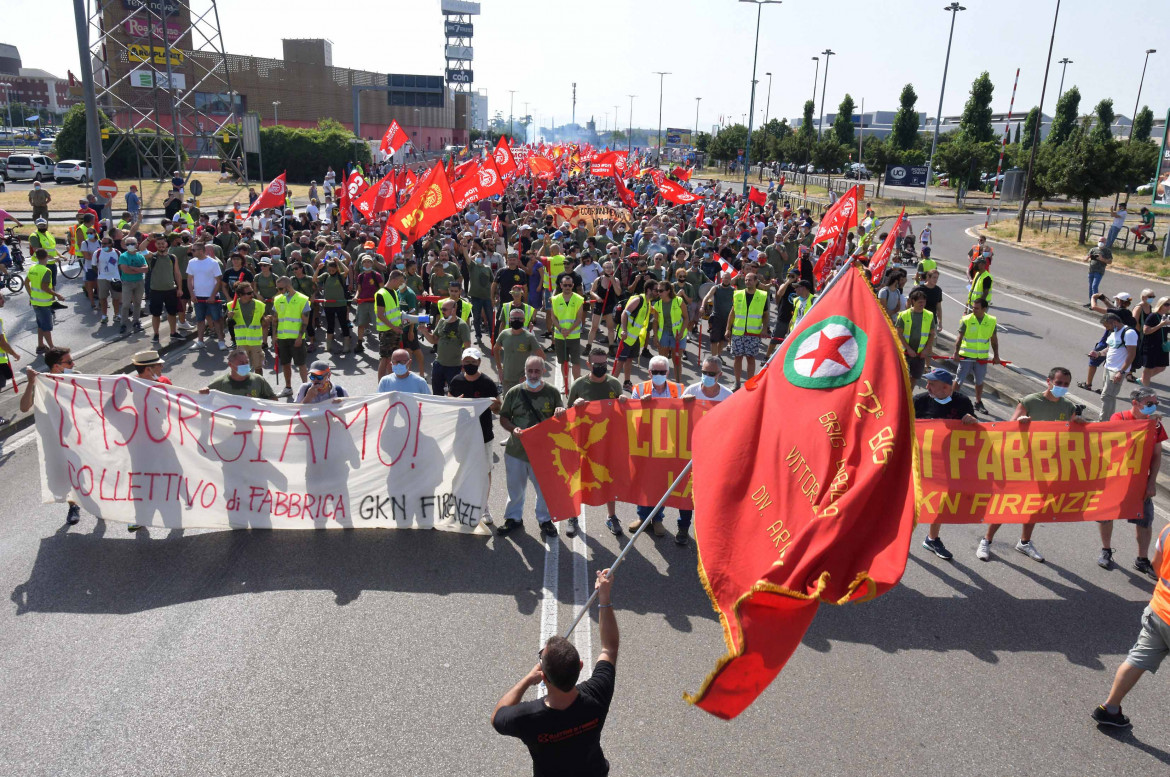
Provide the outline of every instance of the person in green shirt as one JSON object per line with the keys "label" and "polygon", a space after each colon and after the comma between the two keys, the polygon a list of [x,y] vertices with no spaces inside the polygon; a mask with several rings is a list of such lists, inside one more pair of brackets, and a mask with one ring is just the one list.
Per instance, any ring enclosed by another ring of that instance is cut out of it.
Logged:
{"label": "person in green shirt", "polygon": [[275,400],[277,395],[265,378],[252,372],[248,352],[241,348],[232,350],[228,357],[229,372],[215,379],[199,392],[206,395],[212,389],[237,396]]}
{"label": "person in green shirt", "polygon": [[494,275],[491,269],[485,262],[485,258],[482,252],[477,252],[472,259],[472,263],[468,265],[468,292],[473,309],[472,316],[477,341],[482,341],[484,326],[488,329],[490,335],[494,335],[494,321],[491,291],[494,280]]}
{"label": "person in green shirt", "polygon": [[[608,351],[604,348],[594,346],[588,356],[589,373],[575,380],[570,387],[566,403],[571,407],[578,407],[588,402],[610,400],[626,400],[621,381],[611,375],[608,360]],[[613,527],[620,528],[621,524],[616,515],[616,502],[611,500],[606,503],[608,514],[607,526],[613,531]],[[568,537],[575,536],[578,530],[576,518],[570,518],[567,533]],[[565,408],[555,410],[555,415],[563,415]]]}
{"label": "person in green shirt", "polygon": [[471,345],[470,326],[457,315],[456,300],[448,298],[441,301],[440,308],[442,319],[432,330],[424,325],[419,325],[418,331],[428,342],[436,347],[436,357],[432,365],[432,390],[435,395],[445,395],[448,383],[462,372],[462,352]]}
{"label": "person in green shirt", "polygon": [[525,364],[525,382],[513,387],[505,394],[500,411],[500,423],[504,430],[513,433],[505,448],[505,465],[508,495],[503,524],[497,528],[497,534],[502,536],[521,526],[527,488],[530,483],[537,494],[535,510],[541,533],[548,537],[555,537],[558,533],[553,523],[539,484],[520,438],[524,431],[552,417],[562,405],[560,392],[543,380],[546,368],[543,357],[535,355],[528,358]]}
{"label": "person in green shirt", "polygon": [[165,252],[158,252],[150,254],[147,259],[149,271],[149,296],[148,303],[152,321],[153,334],[152,343],[157,347],[159,343],[161,317],[165,308],[171,340],[180,339],[183,335],[177,327],[178,317],[181,311],[178,290],[184,286],[183,281],[184,276],[179,268],[180,262],[173,248]]}
{"label": "person in green shirt", "polygon": [[493,348],[494,359],[500,370],[501,391],[504,395],[511,388],[524,380],[524,366],[527,358],[540,352],[539,342],[534,334],[524,327],[525,310],[515,308],[509,311],[508,320],[508,327],[497,335]]}
{"label": "person in green shirt", "polygon": [[334,332],[335,324],[340,328],[340,336],[344,337],[343,352],[352,350],[352,328],[349,320],[348,309],[349,288],[347,281],[349,270],[344,260],[339,257],[327,259],[323,268],[318,270],[315,278],[324,300],[323,307],[325,319],[326,339],[326,349],[331,351],[334,344]]}

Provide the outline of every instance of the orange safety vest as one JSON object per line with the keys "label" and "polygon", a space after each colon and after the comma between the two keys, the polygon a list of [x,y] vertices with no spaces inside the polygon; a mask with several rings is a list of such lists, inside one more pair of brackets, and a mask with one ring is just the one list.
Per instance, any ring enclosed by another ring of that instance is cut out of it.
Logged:
{"label": "orange safety vest", "polygon": [[1166,547],[1170,539],[1170,525],[1163,528],[1158,540],[1158,544],[1162,549],[1162,562],[1157,572],[1159,578],[1150,602],[1150,609],[1164,621],[1170,624],[1170,547]]}
{"label": "orange safety vest", "polygon": [[[654,388],[653,381],[647,381],[639,385],[639,393],[643,399],[651,396]],[[681,384],[676,383],[668,380],[666,384],[670,398],[679,398],[681,391]]]}

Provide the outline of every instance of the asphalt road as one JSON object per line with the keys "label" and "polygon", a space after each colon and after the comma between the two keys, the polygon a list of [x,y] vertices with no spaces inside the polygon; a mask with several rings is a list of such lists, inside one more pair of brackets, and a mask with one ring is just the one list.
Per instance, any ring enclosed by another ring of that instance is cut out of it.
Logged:
{"label": "asphalt road", "polygon": [[[354,775],[526,774],[531,769],[522,745],[494,734],[487,721],[496,699],[532,666],[543,637],[563,629],[588,594],[588,582],[626,543],[603,530],[603,509],[588,508],[582,538],[543,543],[532,524],[505,539],[406,531],[255,532],[128,532],[86,516],[77,527],[65,527],[63,505],[38,505],[36,446],[27,432],[0,443],[0,463],[10,495],[0,508],[0,588],[10,596],[0,615],[0,763],[10,775]],[[1156,724],[1170,714],[1161,679],[1144,679],[1125,706],[1137,729],[1119,738],[1097,732],[1087,714],[1104,696],[1117,663],[1133,641],[1153,584],[1130,570],[1133,536],[1124,526],[1115,534],[1121,568],[1106,573],[1095,566],[1096,528],[1084,525],[1040,526],[1035,541],[1050,561],[1040,565],[1010,550],[1015,530],[1003,530],[990,564],[974,560],[978,527],[947,527],[942,535],[957,555],[947,564],[913,545],[904,584],[876,602],[844,608],[824,606],[788,667],[751,709],[729,724],[685,704],[682,692],[696,690],[723,651],[720,627],[695,574],[696,549],[644,536],[619,571],[614,594],[622,634],[617,693],[602,741],[616,774],[981,774],[1158,773],[1170,765],[1170,753]],[[170,376],[179,385],[199,387],[223,368],[221,354],[184,347],[168,355]],[[340,381],[357,394],[374,389],[373,364],[344,356]],[[587,663],[597,654],[598,636],[592,624],[574,636]],[[503,514],[503,464],[495,467],[492,510]],[[1011,408],[988,399],[995,417],[1006,417]]]}

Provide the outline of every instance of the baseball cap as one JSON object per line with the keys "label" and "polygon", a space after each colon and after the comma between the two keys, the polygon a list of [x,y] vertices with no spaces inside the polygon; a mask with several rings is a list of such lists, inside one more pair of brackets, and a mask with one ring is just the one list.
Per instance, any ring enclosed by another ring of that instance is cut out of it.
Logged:
{"label": "baseball cap", "polygon": [[363,245],[363,249],[375,249],[376,245],[373,241],[366,241]]}
{"label": "baseball cap", "polygon": [[462,352],[462,359],[472,358],[478,361],[483,359],[483,355],[479,348],[469,347]]}
{"label": "baseball cap", "polygon": [[1121,292],[1115,295],[1116,299],[1125,301],[1129,301],[1133,298],[1128,292]]}
{"label": "baseball cap", "polygon": [[47,225],[47,221],[43,218],[38,218],[35,222],[36,225]]}
{"label": "baseball cap", "polygon": [[954,383],[954,376],[948,371],[942,368],[936,368],[926,373],[923,377],[928,381],[937,381],[949,383]]}
{"label": "baseball cap", "polygon": [[312,363],[310,370],[312,374],[322,375],[327,374],[331,371],[332,365],[327,361],[319,360]]}

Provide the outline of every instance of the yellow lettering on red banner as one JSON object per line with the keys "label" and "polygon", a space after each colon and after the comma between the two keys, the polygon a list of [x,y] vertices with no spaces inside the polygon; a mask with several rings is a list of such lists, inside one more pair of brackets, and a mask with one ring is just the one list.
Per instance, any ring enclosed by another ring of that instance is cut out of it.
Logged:
{"label": "yellow lettering on red banner", "polygon": [[1050,432],[1038,432],[1030,435],[1032,479],[1047,482],[1052,482],[1060,479],[1060,468],[1057,458],[1058,454],[1055,434]]}
{"label": "yellow lettering on red banner", "polygon": [[1128,443],[1125,448],[1125,457],[1123,465],[1123,474],[1130,475],[1138,474],[1141,470],[1141,464],[1142,456],[1146,443],[1146,432],[1145,430],[1132,434]]}
{"label": "yellow lettering on red banner", "polygon": [[977,435],[974,431],[956,430],[949,435],[950,441],[949,459],[950,467],[949,478],[954,479],[961,479],[962,475],[960,464],[967,454],[966,447],[975,445]]}
{"label": "yellow lettering on red banner", "polygon": [[[1060,465],[1062,480],[1087,480],[1085,465],[1086,450],[1084,446],[1087,440],[1091,440],[1095,435],[1089,434],[1084,436],[1078,435],[1071,435],[1065,436],[1060,447]],[[1069,477],[1075,469],[1075,478]]]}
{"label": "yellow lettering on red banner", "polygon": [[674,411],[654,409],[651,416],[652,442],[651,455],[655,458],[676,458],[677,437],[674,422],[676,415]]}
{"label": "yellow lettering on red banner", "polygon": [[1031,480],[1030,465],[1028,458],[1028,445],[1029,441],[1027,432],[1006,432],[1003,439],[1003,464],[1005,478],[1010,481],[1024,481]]}
{"label": "yellow lettering on red banner", "polygon": [[629,409],[625,414],[627,426],[630,456],[647,457],[651,455],[650,442],[642,439],[642,416],[646,411],[639,409]]}
{"label": "yellow lettering on red banner", "polygon": [[920,447],[921,453],[922,471],[923,477],[928,479],[933,477],[933,459],[935,430],[932,428],[923,431]]}
{"label": "yellow lettering on red banner", "polygon": [[1004,479],[1004,475],[1002,453],[1003,437],[1002,433],[991,431],[982,434],[983,440],[978,454],[977,465],[977,477],[981,480],[989,479],[999,481]]}

